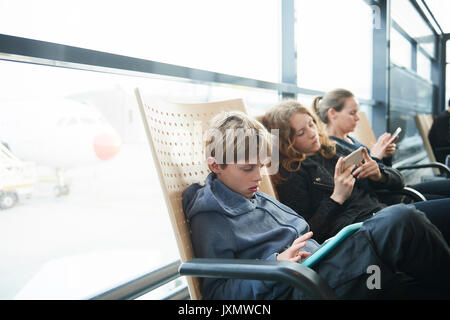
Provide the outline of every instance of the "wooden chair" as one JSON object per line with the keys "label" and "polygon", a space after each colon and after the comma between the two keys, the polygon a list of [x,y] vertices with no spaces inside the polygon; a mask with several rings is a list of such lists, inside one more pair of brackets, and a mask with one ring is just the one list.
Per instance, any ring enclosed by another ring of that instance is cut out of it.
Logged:
{"label": "wooden chair", "polygon": [[[182,262],[180,274],[185,275],[255,279],[266,279],[286,281],[309,292],[315,297],[333,297],[333,294],[326,283],[311,269],[295,263],[290,263],[267,261],[239,260],[195,259],[190,236],[190,229],[186,221],[182,207],[182,192],[190,185],[194,183],[204,184],[209,171],[204,159],[203,140],[203,131],[206,127],[209,120],[223,110],[234,110],[247,112],[242,99],[194,104],[174,103],[160,100],[155,102],[146,101],[138,88],[135,92],[153,158],[165,199]],[[198,277],[187,277],[188,286],[191,299],[201,299],[200,284]],[[264,175],[260,190],[275,197],[275,193],[268,175]]]}
{"label": "wooden chair", "polygon": [[[419,132],[423,140],[425,148],[429,157],[431,161],[439,163],[436,158],[435,151],[442,152],[446,152],[447,155],[450,154],[450,147],[438,147],[433,150],[433,148],[429,140],[429,133],[431,129],[432,125],[434,121],[433,117],[429,114],[417,114],[415,117],[415,121]],[[450,167],[450,163],[446,162],[444,165],[448,168]],[[436,174],[440,174],[439,173],[436,168],[435,170]],[[442,170],[441,166],[439,169]]]}
{"label": "wooden chair", "polygon": [[428,134],[430,130],[433,123],[433,119],[431,114],[418,114],[414,117],[416,125],[420,135],[421,135],[424,145],[426,151],[431,162],[436,162],[436,159],[430,143],[428,138]]}
{"label": "wooden chair", "polygon": [[420,135],[421,135],[424,145],[426,151],[429,158],[431,162],[428,167],[432,167],[435,175],[438,176],[442,176],[448,178],[450,177],[450,170],[448,166],[437,162],[434,152],[430,143],[428,137],[429,132],[433,123],[433,118],[431,114],[418,114],[414,116],[415,122]]}

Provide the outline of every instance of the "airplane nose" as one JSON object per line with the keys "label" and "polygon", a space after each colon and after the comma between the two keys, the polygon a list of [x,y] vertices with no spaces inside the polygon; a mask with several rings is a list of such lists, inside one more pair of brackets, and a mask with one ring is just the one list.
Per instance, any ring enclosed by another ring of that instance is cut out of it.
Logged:
{"label": "airplane nose", "polygon": [[113,158],[118,152],[121,146],[121,142],[120,138],[115,135],[108,133],[98,134],[94,139],[94,149],[95,153],[100,160],[107,160]]}

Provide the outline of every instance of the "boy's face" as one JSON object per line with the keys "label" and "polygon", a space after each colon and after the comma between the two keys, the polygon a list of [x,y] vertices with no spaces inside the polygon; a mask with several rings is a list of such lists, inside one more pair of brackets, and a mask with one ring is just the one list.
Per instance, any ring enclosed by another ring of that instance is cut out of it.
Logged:
{"label": "boy's face", "polygon": [[259,161],[255,164],[248,163],[244,164],[229,164],[224,167],[219,165],[216,163],[210,164],[210,169],[216,174],[217,178],[229,188],[235,192],[243,196],[247,199],[251,199],[254,195],[257,190],[258,192],[259,185],[262,179],[261,171],[263,166]]}

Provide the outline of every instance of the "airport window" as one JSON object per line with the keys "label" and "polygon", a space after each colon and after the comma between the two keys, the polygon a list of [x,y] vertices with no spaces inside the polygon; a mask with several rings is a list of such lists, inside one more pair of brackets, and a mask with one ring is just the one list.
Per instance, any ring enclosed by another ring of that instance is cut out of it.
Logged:
{"label": "airport window", "polygon": [[409,0],[396,0],[391,2],[391,16],[409,36],[415,40],[419,46],[421,46],[433,58],[435,58],[435,44],[436,40],[432,31],[413,6]]}
{"label": "airport window", "polygon": [[[80,299],[102,291],[154,268],[178,259],[175,242],[172,235],[161,192],[157,187],[157,178],[138,118],[133,124],[121,122],[120,114],[129,108],[138,113],[129,88],[127,78],[92,72],[0,61],[1,85],[4,89],[0,95],[2,119],[0,126],[0,138],[9,144],[10,152],[17,158],[16,166],[32,165],[35,176],[32,180],[17,174],[15,178],[18,186],[14,191],[19,195],[18,202],[10,209],[0,211],[0,260],[0,299],[7,299]],[[81,117],[93,119],[104,118],[110,121],[87,128],[76,120]],[[106,139],[105,133],[120,136],[120,141]],[[103,145],[95,146],[98,138],[103,139]]]}
{"label": "airport window", "polygon": [[363,1],[357,0],[345,1],[323,0],[314,1],[302,0],[295,2],[296,15],[297,71],[298,86],[310,89],[325,91],[340,87],[349,89],[358,97],[370,99],[372,94],[372,38],[373,22],[372,9]]}
{"label": "airport window", "polygon": [[423,142],[419,134],[414,118],[415,114],[428,114],[432,112],[433,98],[433,86],[429,80],[425,80],[415,73],[393,64],[390,70],[390,102],[389,127],[393,130],[398,127],[402,127],[402,132],[397,143],[398,147],[393,159],[394,163],[402,161],[418,161],[427,156],[423,146]]}
{"label": "airport window", "polygon": [[445,102],[446,106],[439,106],[439,108],[446,109],[444,108],[449,106],[448,105],[450,98],[450,65],[448,62],[446,65],[446,98]]}
{"label": "airport window", "polygon": [[[450,69],[449,65],[450,61],[450,42],[448,39],[446,42],[446,66],[445,64],[446,72],[446,87],[445,92],[446,90],[446,98],[445,102],[447,105],[448,107],[448,102],[450,99]],[[439,106],[439,108],[445,108],[443,105],[443,107]]]}
{"label": "airport window", "polygon": [[406,68],[411,69],[412,65],[412,46],[410,42],[404,37],[395,29],[391,27],[390,40],[390,56],[391,62],[399,66],[402,66]]}
{"label": "airport window", "polygon": [[38,2],[19,0],[2,0],[0,4],[0,30],[5,34],[57,43],[183,66],[268,81],[278,82],[280,77],[279,72],[279,0],[234,0],[220,1],[198,0],[187,1],[181,0],[149,1],[130,0],[126,2],[102,0],[94,1],[85,0],[64,2],[53,0],[43,0]]}
{"label": "airport window", "polygon": [[297,100],[301,103],[306,107],[311,109],[312,111],[312,105],[313,101],[316,96],[312,95],[300,94],[298,95],[297,96]]}
{"label": "airport window", "polygon": [[[135,86],[161,97],[188,102],[240,98],[244,98],[251,114],[258,114],[278,100],[278,91],[245,89],[231,86],[216,86],[138,77],[4,61],[0,61],[0,85],[2,89],[0,96],[0,137],[8,146],[22,172],[17,171],[14,178],[18,198],[9,209],[0,211],[0,299],[81,299],[98,293],[179,259],[178,252],[155,168],[152,161],[134,93]],[[6,172],[1,171],[3,185]]]}
{"label": "airport window", "polygon": [[446,62],[449,63],[450,63],[450,40],[447,40],[446,43]]}
{"label": "airport window", "polygon": [[431,80],[431,61],[428,56],[427,56],[419,50],[418,49],[417,56],[417,71],[418,75],[428,80]]}

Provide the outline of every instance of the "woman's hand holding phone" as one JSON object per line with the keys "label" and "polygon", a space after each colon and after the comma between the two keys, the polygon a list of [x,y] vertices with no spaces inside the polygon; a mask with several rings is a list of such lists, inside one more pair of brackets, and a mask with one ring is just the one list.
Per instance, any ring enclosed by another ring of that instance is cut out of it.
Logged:
{"label": "woman's hand holding phone", "polygon": [[331,199],[340,204],[343,204],[350,196],[353,190],[355,179],[352,173],[354,166],[353,164],[344,170],[343,167],[343,159],[344,158],[340,157],[337,162],[335,167],[334,180],[335,186],[332,194],[330,197]]}
{"label": "woman's hand holding phone", "polygon": [[353,176],[354,176],[358,179],[367,178],[373,180],[371,181],[379,182],[383,177],[383,176],[379,168],[378,163],[369,156],[367,150],[364,148],[363,150],[364,164],[359,164],[357,169],[353,172]]}
{"label": "woman's hand holding phone", "polygon": [[396,150],[396,146],[395,142],[399,140],[399,134],[401,130],[400,126],[392,135],[389,133],[385,133],[379,137],[376,143],[372,146],[370,150],[372,156],[377,158],[381,160],[382,159],[387,157],[391,157],[395,154]]}

